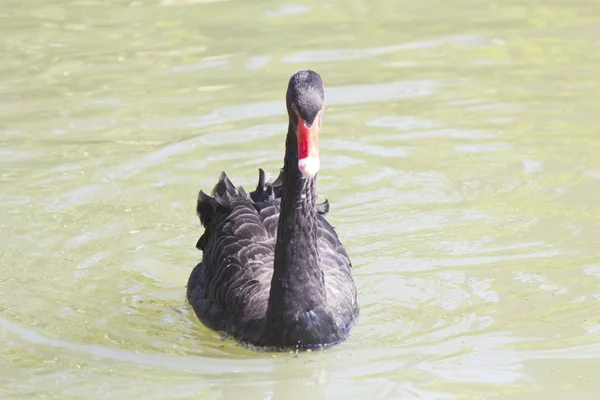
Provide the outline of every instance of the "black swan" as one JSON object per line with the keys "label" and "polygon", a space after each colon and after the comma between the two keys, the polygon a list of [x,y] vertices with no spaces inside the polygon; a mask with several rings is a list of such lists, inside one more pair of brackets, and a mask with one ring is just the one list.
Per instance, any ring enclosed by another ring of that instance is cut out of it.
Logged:
{"label": "black swan", "polygon": [[294,74],[289,81],[286,98],[289,121],[283,170],[274,182],[266,184],[264,171],[260,169],[257,189],[249,194],[241,187],[236,188],[223,171],[210,197],[200,190],[197,205],[197,213],[205,231],[195,247],[203,251],[203,259],[192,271],[187,286],[187,298],[199,320],[206,326],[248,345],[279,349],[290,348],[300,349],[319,348],[338,343],[346,339],[358,313],[356,288],[351,273],[351,262],[334,229],[323,216],[329,211],[329,203],[316,204],[316,175],[320,167],[318,138],[324,110],[324,89],[320,74],[305,69]]}

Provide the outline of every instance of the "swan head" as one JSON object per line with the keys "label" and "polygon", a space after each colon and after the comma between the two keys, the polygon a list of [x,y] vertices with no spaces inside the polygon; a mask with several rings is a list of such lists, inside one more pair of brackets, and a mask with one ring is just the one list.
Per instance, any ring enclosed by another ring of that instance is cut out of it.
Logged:
{"label": "swan head", "polygon": [[320,169],[318,138],[324,112],[324,88],[322,80],[318,73],[310,70],[302,70],[295,73],[290,79],[286,97],[287,109],[291,125],[295,132],[297,141],[298,161],[298,167],[302,175],[307,178],[313,178]]}

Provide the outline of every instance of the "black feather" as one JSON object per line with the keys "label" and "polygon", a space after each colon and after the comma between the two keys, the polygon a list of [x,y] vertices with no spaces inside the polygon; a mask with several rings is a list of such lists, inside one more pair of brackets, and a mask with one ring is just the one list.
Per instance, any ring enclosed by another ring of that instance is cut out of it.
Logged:
{"label": "black feather", "polygon": [[[221,332],[230,334],[242,342],[257,343],[264,323],[270,283],[273,272],[273,259],[281,199],[281,175],[273,182],[266,182],[264,171],[259,170],[259,183],[254,191],[248,195],[243,189],[236,189],[224,172],[212,192],[214,197],[209,196],[200,190],[197,209],[200,220],[205,227],[205,231],[198,241],[196,247],[204,252],[203,261],[196,266],[188,282],[188,298],[200,320],[209,327]],[[351,263],[334,229],[322,216],[329,211],[329,204],[327,200],[316,206],[319,213],[318,239],[324,266],[324,278],[328,286],[334,308],[338,302],[356,303],[356,295],[349,271]],[[353,320],[354,313],[339,316],[344,320]]]}

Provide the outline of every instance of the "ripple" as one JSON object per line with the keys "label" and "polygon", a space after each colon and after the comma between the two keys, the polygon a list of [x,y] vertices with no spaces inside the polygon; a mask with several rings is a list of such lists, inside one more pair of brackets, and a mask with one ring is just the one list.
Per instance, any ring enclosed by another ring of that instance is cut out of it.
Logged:
{"label": "ripple", "polygon": [[459,146],[455,146],[455,151],[463,153],[482,153],[503,151],[512,150],[515,144],[509,143],[496,142],[498,143],[485,143],[469,145]]}
{"label": "ripple", "polygon": [[427,120],[421,120],[411,116],[384,116],[378,118],[374,120],[369,121],[365,124],[368,126],[382,127],[386,127],[395,128],[401,130],[413,129],[422,128],[430,128],[436,126],[435,122]]}
{"label": "ripple", "polygon": [[43,203],[46,203],[45,210],[52,213],[62,211],[68,208],[75,207],[87,203],[94,203],[98,201],[106,201],[114,198],[120,194],[119,189],[110,185],[100,184],[89,184],[64,192],[61,194],[51,197]]}
{"label": "ripple", "polygon": [[[40,345],[53,348],[62,354],[69,353],[73,356],[84,355],[99,359],[107,359],[114,362],[132,364],[140,366],[146,365],[180,371],[184,368],[191,372],[206,375],[219,375],[231,371],[231,360],[216,358],[212,358],[208,363],[206,357],[158,355],[136,351],[119,350],[103,346],[91,344],[79,344],[48,337],[17,324],[3,317],[0,317],[0,326],[8,333],[16,336],[31,345]],[[240,367],[256,372],[260,371],[267,372],[265,365],[258,360],[248,359],[250,360],[237,360],[236,364]]]}
{"label": "ripple", "polygon": [[[493,133],[480,130],[467,130],[447,128],[447,129],[424,130],[413,132],[404,132],[395,134],[379,135],[374,135],[374,138],[381,140],[407,140],[427,138],[438,138],[461,139],[487,139],[497,137]],[[418,129],[420,127],[415,125],[414,129]]]}
{"label": "ripple", "polygon": [[375,155],[387,158],[402,158],[407,156],[406,150],[402,148],[391,148],[382,146],[370,145],[355,141],[333,140],[328,140],[323,143],[338,150],[342,150],[369,155]]}
{"label": "ripple", "polygon": [[[112,118],[100,117],[95,118],[91,118],[72,121],[68,124],[71,129],[79,131],[94,130],[102,130],[117,125],[117,120]],[[59,133],[62,134],[66,133],[66,131]]]}
{"label": "ripple", "polygon": [[271,58],[268,56],[254,56],[249,59],[246,63],[246,70],[255,70],[264,68],[269,62]]}
{"label": "ripple", "polygon": [[342,61],[354,60],[368,58],[403,51],[415,50],[436,47],[447,44],[482,44],[482,37],[478,36],[454,36],[454,37],[425,41],[414,42],[382,47],[344,50],[340,49],[328,50],[322,50],[299,53],[284,57],[282,61],[288,63],[304,63],[319,62]]}
{"label": "ripple", "polygon": [[0,196],[0,204],[6,206],[24,205],[32,203],[31,202],[31,197],[27,196],[9,196],[3,195],[5,196]]}
{"label": "ripple", "polygon": [[266,11],[262,14],[268,18],[274,18],[284,16],[302,14],[307,12],[311,9],[304,5],[285,5],[276,10],[272,11]]}
{"label": "ripple", "polygon": [[596,278],[600,279],[600,266],[594,266],[596,265],[592,266],[589,266],[583,267],[584,272],[589,275]]}
{"label": "ripple", "polygon": [[198,63],[192,64],[183,65],[172,68],[172,71],[177,73],[184,72],[189,72],[208,69],[215,68],[220,68],[224,67],[229,66],[229,61],[225,60],[213,60],[211,61],[206,61]]}

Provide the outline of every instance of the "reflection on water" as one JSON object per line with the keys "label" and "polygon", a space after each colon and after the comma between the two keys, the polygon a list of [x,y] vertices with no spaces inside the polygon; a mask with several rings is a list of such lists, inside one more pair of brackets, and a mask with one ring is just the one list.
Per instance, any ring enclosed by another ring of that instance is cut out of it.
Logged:
{"label": "reflection on water", "polygon": [[[364,398],[450,399],[457,398],[594,398],[600,387],[593,373],[600,365],[600,273],[598,244],[600,208],[599,118],[597,113],[600,16],[592,4],[551,4],[536,2],[481,6],[480,2],[436,3],[435,9],[415,3],[316,2],[290,3],[179,1],[56,1],[8,2],[0,13],[5,41],[0,88],[0,202],[3,248],[0,283],[0,371],[6,382],[0,389],[1,398],[249,398],[253,399]],[[282,164],[286,111],[283,99],[288,77],[298,68],[316,68],[325,77],[327,110],[321,139],[323,168],[319,181],[320,194],[331,202],[331,218],[352,258],[362,314],[348,342],[322,352],[291,354],[256,353],[201,327],[185,302],[185,281],[201,254],[193,247],[201,231],[193,209],[198,189],[210,189],[223,169],[237,185],[255,186],[259,166],[274,175]]]}

